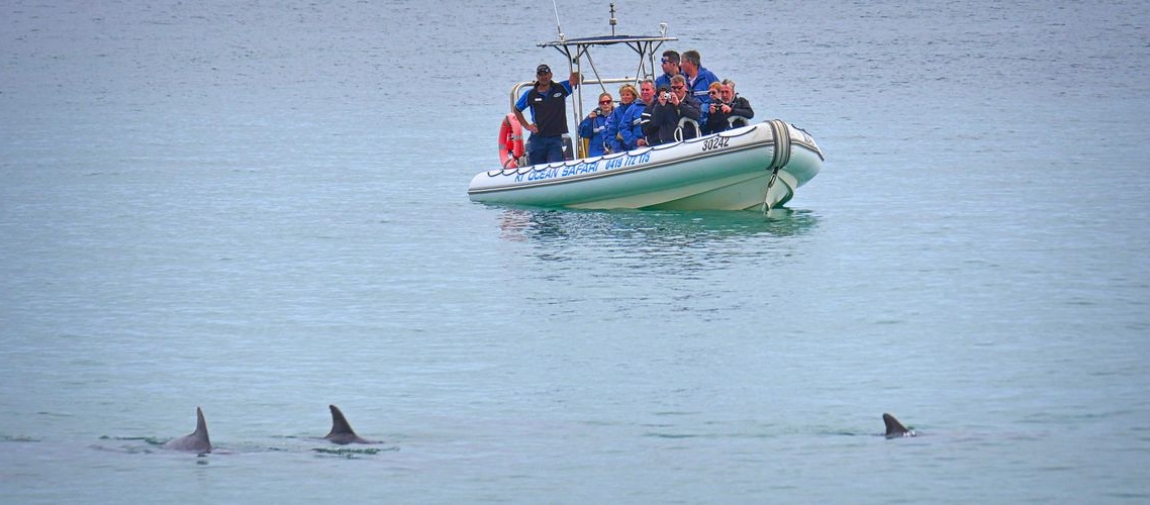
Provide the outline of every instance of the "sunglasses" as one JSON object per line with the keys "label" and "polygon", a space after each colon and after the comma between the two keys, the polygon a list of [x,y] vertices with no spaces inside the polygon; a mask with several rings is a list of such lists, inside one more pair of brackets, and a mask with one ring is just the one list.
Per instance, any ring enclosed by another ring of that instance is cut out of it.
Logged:
{"label": "sunglasses", "polygon": [[684,86],[674,86],[673,84],[672,89],[684,89]]}
{"label": "sunglasses", "polygon": [[601,104],[608,104],[612,103],[612,100],[602,100],[597,103]]}
{"label": "sunglasses", "polygon": [[709,91],[709,95],[716,95],[719,93],[716,91]]}
{"label": "sunglasses", "polygon": [[664,58],[661,60],[663,64],[669,63],[675,63],[674,61],[666,58]]}

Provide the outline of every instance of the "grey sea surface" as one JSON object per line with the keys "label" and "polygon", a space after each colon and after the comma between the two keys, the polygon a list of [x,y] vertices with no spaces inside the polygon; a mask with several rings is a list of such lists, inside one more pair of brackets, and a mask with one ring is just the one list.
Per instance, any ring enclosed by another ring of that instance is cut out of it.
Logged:
{"label": "grey sea surface", "polygon": [[[465,192],[472,175],[497,167],[496,134],[512,86],[547,62],[562,76],[563,56],[534,44],[556,39],[555,9],[568,38],[608,33],[608,2],[542,4],[427,2],[9,2],[0,5],[0,495],[5,503],[242,502],[541,503],[1146,503],[1150,494],[1150,165],[1150,9],[1142,2],[898,2],[702,1],[675,7],[651,0],[616,2],[619,33],[653,33],[666,21],[676,50],[698,49],[705,67],[736,82],[761,119],[783,118],[811,132],[826,153],[825,169],[784,208],[770,212],[594,212],[489,206],[470,202]],[[203,407],[216,451],[204,456],[161,450],[162,442],[193,431],[196,406]],[[318,439],[331,427],[327,404],[339,405],[360,434],[382,445],[339,447]],[[921,436],[893,441],[882,438],[882,412],[893,412]],[[634,72],[629,50],[595,55],[604,71]]]}

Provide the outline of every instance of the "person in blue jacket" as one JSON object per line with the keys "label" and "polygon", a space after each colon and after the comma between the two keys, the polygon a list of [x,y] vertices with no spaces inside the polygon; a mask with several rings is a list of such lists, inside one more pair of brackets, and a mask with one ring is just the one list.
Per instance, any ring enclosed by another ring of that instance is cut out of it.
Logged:
{"label": "person in blue jacket", "polygon": [[[636,143],[638,147],[657,144],[648,135],[653,115],[653,110],[658,94],[654,81],[648,79],[641,83],[640,99],[644,105],[643,109],[637,119],[635,126],[635,134],[638,139]],[[666,88],[661,88],[669,90],[669,86]]]}
{"label": "person in blue jacket", "polygon": [[635,104],[638,93],[632,84],[624,84],[620,89],[621,105],[612,113],[609,123],[609,138],[612,143],[612,152],[622,152],[636,148],[636,140],[633,129],[629,127],[636,113],[641,113],[640,107]]}
{"label": "person in blue jacket", "polygon": [[709,92],[711,84],[720,81],[716,75],[701,65],[701,54],[696,50],[690,50],[682,53],[680,62],[683,74],[686,79],[688,91],[700,104],[702,115],[699,119],[701,124],[705,124],[710,107],[711,99]]}
{"label": "person in blue jacket", "polygon": [[588,157],[599,156],[610,152],[611,140],[608,136],[608,124],[614,108],[614,102],[612,96],[608,93],[602,93],[598,99],[598,107],[591,112],[579,125],[579,136],[588,140]]}
{"label": "person in blue jacket", "polygon": [[643,131],[643,123],[650,120],[650,106],[655,102],[655,88],[654,81],[650,79],[646,79],[641,82],[639,99],[632,107],[630,126],[630,136],[633,140],[631,149],[647,146],[648,142]]}
{"label": "person in blue jacket", "polygon": [[655,89],[664,87],[670,90],[671,80],[675,75],[680,75],[682,72],[680,65],[681,58],[679,52],[672,50],[667,50],[662,53],[661,64],[661,68],[665,72],[654,81]]}

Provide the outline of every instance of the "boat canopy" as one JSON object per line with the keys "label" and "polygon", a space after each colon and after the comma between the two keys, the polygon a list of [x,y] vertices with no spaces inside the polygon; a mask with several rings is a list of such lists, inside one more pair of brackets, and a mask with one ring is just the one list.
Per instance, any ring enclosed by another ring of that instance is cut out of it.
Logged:
{"label": "boat canopy", "polygon": [[[573,45],[578,47],[599,45],[603,46],[621,44],[627,44],[641,54],[644,52],[641,48],[646,44],[653,43],[659,43],[678,40],[676,38],[663,35],[653,36],[611,35],[610,36],[590,37],[570,39],[566,39],[541,43],[537,45],[540,47],[560,47]],[[666,27],[665,22],[662,27],[665,32]]]}
{"label": "boat canopy", "polygon": [[[583,88],[596,85],[601,92],[609,92],[606,85],[629,83],[636,85],[645,79],[654,79],[660,67],[656,65],[657,57],[664,43],[679,40],[676,38],[667,36],[667,23],[660,23],[659,35],[617,35],[615,31],[616,21],[614,4],[610,4],[610,16],[611,35],[576,38],[566,38],[560,29],[559,40],[539,43],[538,47],[555,49],[563,54],[569,65],[569,71],[580,73],[580,84],[572,95],[571,122],[568,126],[578,152],[574,153],[577,158],[586,156],[584,144],[578,136],[578,126],[583,117]],[[597,67],[591,53],[591,48],[624,45],[630,48],[638,57],[635,73],[631,76],[614,77],[602,75]],[[520,82],[513,87],[510,94],[510,101],[512,109],[525,88],[532,86],[534,82]],[[584,70],[584,61],[591,72],[589,77]]]}

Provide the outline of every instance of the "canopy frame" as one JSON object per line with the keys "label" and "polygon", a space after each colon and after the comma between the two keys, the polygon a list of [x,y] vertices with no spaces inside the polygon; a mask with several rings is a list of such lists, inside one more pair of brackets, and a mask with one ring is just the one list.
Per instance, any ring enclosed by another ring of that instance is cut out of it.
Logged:
{"label": "canopy frame", "polygon": [[[632,36],[615,34],[614,4],[611,4],[611,35],[579,38],[565,38],[561,32],[559,40],[536,44],[542,48],[553,48],[563,55],[568,63],[569,72],[579,72],[580,81],[570,98],[572,102],[571,111],[570,135],[578,149],[574,158],[585,158],[585,148],[579,136],[578,126],[583,116],[583,89],[588,85],[597,85],[602,92],[608,92],[605,85],[629,83],[637,86],[644,79],[655,79],[657,69],[662,70],[656,63],[656,58],[665,43],[677,41],[677,38],[667,36],[667,23],[660,23],[659,35]],[[596,67],[591,54],[592,48],[606,47],[622,45],[630,49],[639,57],[634,76],[612,77],[603,76]],[[532,86],[535,82],[521,82],[513,86],[510,95],[510,102],[513,109],[523,90]],[[584,60],[590,69],[593,77],[584,76]]]}

